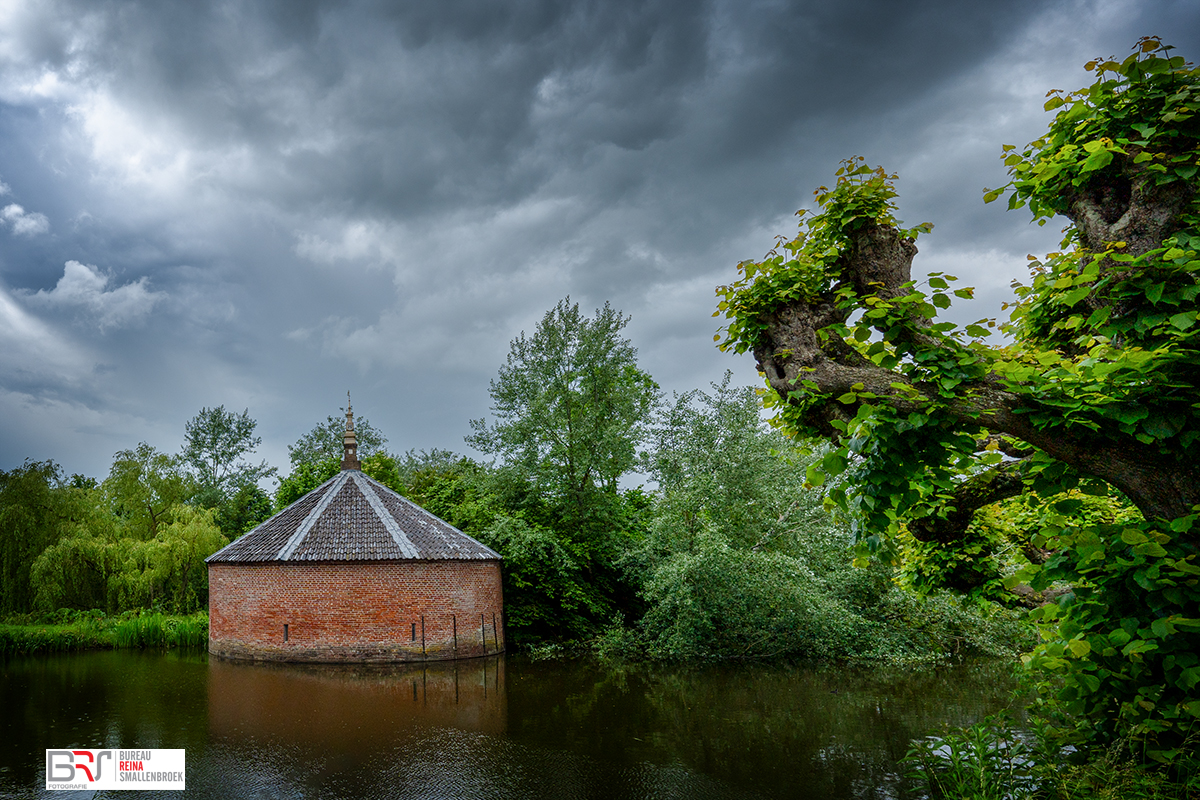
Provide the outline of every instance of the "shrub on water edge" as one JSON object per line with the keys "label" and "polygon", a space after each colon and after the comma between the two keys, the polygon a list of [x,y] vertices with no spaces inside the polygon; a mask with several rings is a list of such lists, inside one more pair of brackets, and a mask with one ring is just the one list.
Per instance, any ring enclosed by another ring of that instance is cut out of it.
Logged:
{"label": "shrub on water edge", "polygon": [[208,618],[206,614],[200,613],[184,617],[166,616],[156,612],[131,617],[118,621],[115,627],[116,646],[122,648],[162,648],[166,647],[201,648],[207,646],[208,628]]}
{"label": "shrub on water edge", "polygon": [[1034,768],[1033,751],[1028,736],[1014,731],[997,717],[991,717],[976,725],[949,731],[944,736],[931,736],[915,741],[901,763],[909,769],[905,774],[918,796],[935,800],[943,798],[974,798],[978,800],[1011,800],[1034,797],[1038,784],[1033,773]]}
{"label": "shrub on water edge", "polygon": [[180,617],[171,619],[168,630],[168,646],[182,648],[206,648],[208,643],[209,621],[207,614],[194,614],[187,617]]}

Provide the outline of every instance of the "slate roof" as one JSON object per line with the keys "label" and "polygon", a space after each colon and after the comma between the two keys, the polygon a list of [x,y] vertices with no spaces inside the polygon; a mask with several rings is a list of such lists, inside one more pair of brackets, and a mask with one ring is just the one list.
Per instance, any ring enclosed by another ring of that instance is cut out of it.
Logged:
{"label": "slate roof", "polygon": [[221,562],[403,560],[500,560],[500,555],[358,470],[344,470],[336,476],[205,560],[210,563]]}

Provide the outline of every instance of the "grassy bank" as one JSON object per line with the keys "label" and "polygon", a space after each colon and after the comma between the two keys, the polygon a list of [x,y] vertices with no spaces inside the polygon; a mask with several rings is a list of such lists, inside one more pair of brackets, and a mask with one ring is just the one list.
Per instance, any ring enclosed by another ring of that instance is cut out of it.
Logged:
{"label": "grassy bank", "polygon": [[128,612],[110,617],[99,611],[73,611],[65,609],[46,614],[33,614],[14,616],[0,622],[0,655],[64,652],[94,649],[135,648],[204,648],[207,644],[209,620],[205,611],[183,617],[145,612]]}

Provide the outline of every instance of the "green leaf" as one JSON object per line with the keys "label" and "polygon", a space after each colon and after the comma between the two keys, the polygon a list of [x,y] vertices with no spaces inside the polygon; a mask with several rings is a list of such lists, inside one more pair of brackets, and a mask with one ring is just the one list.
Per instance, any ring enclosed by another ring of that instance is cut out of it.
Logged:
{"label": "green leaf", "polygon": [[1149,541],[1148,536],[1135,529],[1125,529],[1122,533],[1120,539],[1128,545],[1137,545]]}
{"label": "green leaf", "polygon": [[1151,630],[1154,635],[1161,639],[1165,639],[1170,635],[1176,632],[1174,627],[1169,618],[1160,618],[1152,622],[1151,626]]}
{"label": "green leaf", "polygon": [[1107,150],[1098,150],[1087,157],[1081,167],[1082,172],[1095,171],[1108,165],[1113,160],[1113,153]]}
{"label": "green leaf", "polygon": [[1195,324],[1197,317],[1197,311],[1180,312],[1174,315],[1169,318],[1170,323],[1175,327],[1181,330],[1186,330]]}
{"label": "green leaf", "polygon": [[1154,557],[1164,557],[1168,554],[1163,547],[1156,542],[1147,542],[1133,547],[1136,554]]}
{"label": "green leaf", "polygon": [[826,476],[817,465],[813,464],[808,466],[806,473],[807,482],[815,487],[819,487],[825,483]]}
{"label": "green leaf", "polygon": [[1070,291],[1063,294],[1059,302],[1068,307],[1074,306],[1080,301],[1087,297],[1092,291],[1092,287],[1088,286],[1082,286],[1074,288]]}
{"label": "green leaf", "polygon": [[1122,654],[1126,656],[1139,654],[1158,650],[1158,644],[1152,640],[1140,639],[1135,639],[1122,649]]}
{"label": "green leaf", "polygon": [[832,476],[841,474],[846,469],[847,461],[841,453],[835,452],[826,455],[822,460],[821,467],[827,475]]}

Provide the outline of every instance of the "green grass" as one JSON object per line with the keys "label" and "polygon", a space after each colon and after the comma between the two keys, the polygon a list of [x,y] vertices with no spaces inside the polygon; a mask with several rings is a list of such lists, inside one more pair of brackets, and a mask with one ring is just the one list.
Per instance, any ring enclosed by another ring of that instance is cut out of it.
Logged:
{"label": "green grass", "polygon": [[208,632],[208,615],[202,611],[185,617],[143,612],[128,612],[111,618],[98,611],[71,611],[66,609],[46,614],[17,616],[0,623],[0,655],[13,655],[121,648],[174,648],[201,649],[207,646]]}

